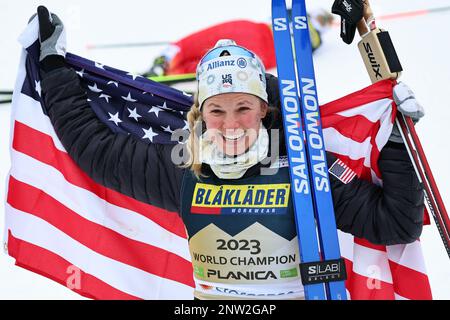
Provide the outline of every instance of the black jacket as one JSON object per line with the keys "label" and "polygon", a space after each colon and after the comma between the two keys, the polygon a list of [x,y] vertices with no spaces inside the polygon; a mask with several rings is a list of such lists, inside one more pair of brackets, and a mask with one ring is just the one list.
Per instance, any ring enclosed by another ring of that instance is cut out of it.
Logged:
{"label": "black jacket", "polygon": [[[171,160],[172,145],[147,144],[129,135],[114,133],[99,120],[88,104],[85,90],[81,87],[78,77],[72,69],[61,67],[43,74],[41,84],[46,110],[62,143],[72,158],[92,179],[101,184],[141,201],[172,211],[180,212],[180,192],[184,169],[175,166]],[[420,235],[422,230],[424,207],[423,190],[415,174],[404,145],[390,142],[381,150],[379,165],[383,181],[383,189],[356,177],[347,185],[330,175],[337,226],[341,230],[366,239],[375,244],[396,244],[414,242]],[[268,88],[269,100],[272,105],[279,105],[277,78],[268,75]],[[336,161],[333,155],[327,154],[328,165]],[[249,170],[248,175],[256,170]]]}

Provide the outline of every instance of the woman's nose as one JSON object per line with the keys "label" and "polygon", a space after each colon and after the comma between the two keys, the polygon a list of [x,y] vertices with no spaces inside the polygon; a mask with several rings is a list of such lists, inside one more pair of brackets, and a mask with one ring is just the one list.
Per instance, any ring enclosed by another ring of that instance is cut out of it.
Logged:
{"label": "woman's nose", "polygon": [[240,128],[240,125],[238,117],[237,117],[233,114],[227,114],[223,122],[223,128],[226,129],[236,129]]}

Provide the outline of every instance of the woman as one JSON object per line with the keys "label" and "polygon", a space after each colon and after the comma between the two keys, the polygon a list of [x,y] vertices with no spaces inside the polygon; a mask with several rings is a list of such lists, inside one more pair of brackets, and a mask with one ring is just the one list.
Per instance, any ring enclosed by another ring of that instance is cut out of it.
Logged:
{"label": "woman", "polygon": [[[282,132],[276,137],[277,129],[282,130],[280,118],[276,111],[279,103],[276,78],[265,74],[264,67],[254,54],[228,40],[221,41],[203,57],[197,68],[198,92],[195,102],[187,116],[190,128],[187,158],[184,167],[175,166],[171,157],[172,146],[146,144],[128,135],[113,133],[99,120],[87,104],[86,93],[80,84],[76,73],[65,65],[64,56],[63,25],[54,14],[51,23],[47,9],[40,7],[38,11],[40,25],[42,89],[46,110],[64,147],[81,168],[97,182],[139,200],[180,214],[186,227],[194,270],[195,297],[199,299],[268,298],[302,299],[304,295],[298,271],[299,259],[296,229],[290,196],[290,185]],[[380,155],[379,166],[384,184],[383,189],[355,177],[346,184],[330,175],[337,225],[341,230],[367,239],[375,244],[396,244],[412,242],[418,238],[422,230],[423,214],[423,193],[403,143],[394,133]],[[400,111],[419,117],[424,113],[404,86],[399,85],[393,91]],[[327,157],[329,166],[336,160],[330,153]]]}

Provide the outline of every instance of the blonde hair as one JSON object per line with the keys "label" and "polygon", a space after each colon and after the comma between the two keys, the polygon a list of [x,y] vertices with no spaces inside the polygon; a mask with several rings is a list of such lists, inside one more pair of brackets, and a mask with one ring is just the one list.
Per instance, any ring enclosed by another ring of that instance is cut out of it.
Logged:
{"label": "blonde hair", "polygon": [[[195,94],[194,103],[190,110],[187,114],[187,119],[189,127],[189,136],[186,143],[187,147],[187,161],[180,167],[190,169],[193,173],[197,179],[208,176],[201,172],[202,164],[199,157],[200,153],[200,149],[201,147],[199,142],[204,130],[203,125],[203,120],[198,98],[198,94]],[[268,106],[267,114],[263,121],[267,129],[271,128],[271,126],[274,120],[274,117],[278,115],[278,109],[270,106]],[[261,99],[261,103],[268,105],[266,102]]]}
{"label": "blonde hair", "polygon": [[193,172],[198,180],[201,176],[205,176],[201,171],[202,164],[199,158],[199,148],[201,147],[199,142],[203,129],[203,120],[201,112],[198,98],[198,94],[195,94],[194,103],[191,108],[187,115],[187,119],[189,127],[189,136],[187,142],[188,161],[181,167],[185,168],[189,168]]}

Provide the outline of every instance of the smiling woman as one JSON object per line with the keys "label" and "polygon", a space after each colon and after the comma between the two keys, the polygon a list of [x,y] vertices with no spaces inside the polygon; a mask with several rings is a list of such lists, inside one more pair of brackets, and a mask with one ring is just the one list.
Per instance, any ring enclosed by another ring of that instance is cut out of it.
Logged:
{"label": "smiling woman", "polygon": [[229,156],[239,155],[245,152],[257,139],[259,130],[263,126],[261,121],[267,113],[268,105],[258,97],[243,93],[229,93],[211,97],[207,100],[203,109],[203,120],[204,120],[212,141],[217,143],[218,148],[225,154]]}
{"label": "smiling woman", "polygon": [[[191,132],[188,143],[190,158],[187,163],[186,167],[190,167],[197,177],[201,175],[201,163],[208,163],[216,175],[221,178],[241,178],[246,170],[267,157],[269,140],[266,129],[262,121],[268,113],[268,99],[264,66],[259,58],[252,52],[242,47],[236,45],[234,41],[225,39],[219,41],[213,49],[206,53],[197,66],[197,77],[199,81],[198,95],[188,117]],[[206,130],[198,140],[199,130],[205,126]],[[197,156],[198,143],[202,146]]]}
{"label": "smiling woman", "polygon": [[[113,131],[100,120],[89,106],[85,89],[75,71],[67,66],[64,57],[65,53],[56,49],[64,47],[55,33],[64,31],[62,22],[54,18],[50,21],[47,8],[39,7],[39,21],[41,48],[41,83],[45,109],[63,146],[80,168],[96,182],[149,205],[179,214],[186,229],[194,280],[194,297],[201,299],[240,299],[244,298],[273,299],[305,299],[299,269],[300,260],[296,227],[291,200],[291,188],[283,138],[283,126],[271,108],[280,108],[276,80],[273,76],[267,75],[259,59],[253,53],[229,40],[219,41],[200,62],[197,70],[198,90],[195,102],[187,116],[190,128],[190,133],[187,148],[189,161],[181,168],[173,157],[180,146],[145,142],[133,136]],[[332,154],[327,154],[328,167],[349,172],[348,179],[340,179],[340,174],[330,175],[337,226],[343,231],[366,239],[375,244],[396,244],[414,242],[422,230],[423,214],[423,191],[415,174],[404,145],[391,140],[381,150],[379,163],[384,185],[383,189],[357,177],[349,168],[343,167]],[[275,257],[291,257],[288,259],[271,259]]]}

